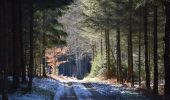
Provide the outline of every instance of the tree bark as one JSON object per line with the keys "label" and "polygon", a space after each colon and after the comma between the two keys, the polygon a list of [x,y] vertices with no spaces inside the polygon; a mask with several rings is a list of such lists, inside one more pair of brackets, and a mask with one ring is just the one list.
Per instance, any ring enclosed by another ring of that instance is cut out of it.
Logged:
{"label": "tree bark", "polygon": [[102,31],[101,34],[101,58],[103,55],[103,42]]}
{"label": "tree bark", "polygon": [[148,27],[147,29],[148,23],[147,25],[148,19],[147,17],[148,11],[147,3],[145,1],[144,14],[144,30],[145,44],[145,65],[146,79],[146,88],[149,89],[150,89],[150,71],[148,59]]}
{"label": "tree bark", "polygon": [[43,60],[42,58],[43,62],[43,76],[46,77],[45,64],[45,33],[43,33]]}
{"label": "tree bark", "polygon": [[105,40],[106,50],[106,54],[107,68],[107,78],[110,79],[111,78],[111,74],[110,63],[110,47],[109,42],[110,44],[109,34],[109,30],[105,30]]}
{"label": "tree bark", "polygon": [[123,83],[122,74],[121,61],[121,51],[120,38],[120,28],[118,25],[117,32],[117,78],[118,82]]}
{"label": "tree bark", "polygon": [[8,32],[8,7],[7,9],[8,5],[8,4],[6,0],[2,0],[1,2],[0,0],[0,27],[1,25],[0,30],[0,46],[1,44],[0,53],[0,74],[3,76],[0,76],[2,79],[2,84],[1,82],[2,88],[0,90],[2,89],[2,99],[4,100],[8,100],[8,93],[7,95],[8,90],[7,86],[8,86],[7,80],[7,76],[8,60],[8,35],[9,35]]}
{"label": "tree bark", "polygon": [[92,48],[92,54],[93,58],[92,56],[93,60],[92,58],[93,62],[95,58],[95,45],[93,43]]}
{"label": "tree bark", "polygon": [[32,86],[33,72],[33,66],[34,62],[33,57],[33,6],[32,2],[34,1],[31,0],[30,3],[30,56],[29,69],[29,79],[28,86],[28,90],[32,90]]}
{"label": "tree bark", "polygon": [[141,31],[139,34],[139,39],[138,37],[139,41],[139,49],[138,62],[139,62],[138,65],[138,73],[139,81],[138,79],[140,88],[141,86]]}
{"label": "tree bark", "polygon": [[12,11],[13,9],[13,20],[12,18],[13,22],[13,28],[12,26],[13,30],[12,28],[13,32],[13,88],[16,89],[19,87],[19,77],[21,73],[21,63],[20,59],[21,61],[21,57],[20,52],[21,52],[20,39],[20,29],[19,22],[20,18],[19,13],[19,0],[13,0],[12,3],[13,7]]}
{"label": "tree bark", "polygon": [[21,55],[20,53],[21,57],[20,56],[21,60],[20,58],[22,71],[21,74],[22,72],[22,83],[26,83],[26,68],[25,64],[24,60],[25,62],[24,57],[24,53],[23,40],[23,32],[22,28],[23,30],[22,23],[22,6],[21,2],[23,1],[19,0],[19,13],[20,19],[19,20],[20,34],[20,39],[21,53],[20,51]]}
{"label": "tree bark", "polygon": [[157,37],[158,39],[157,34],[157,6],[155,3],[154,10],[154,30],[153,34],[154,40],[154,44],[153,49],[154,55],[153,59],[154,57],[154,83],[153,90],[155,94],[158,94],[158,42],[156,41],[158,41]]}
{"label": "tree bark", "polygon": [[110,37],[109,39],[110,35],[109,29],[107,33],[108,45],[107,43],[108,47],[108,77],[110,80],[111,76],[111,69],[110,66],[111,68],[110,63]]}
{"label": "tree bark", "polygon": [[170,12],[169,14],[170,10],[170,2],[168,1],[166,2],[165,3],[165,11],[166,17],[165,32],[165,39],[164,37],[165,41],[165,46],[164,61],[164,66],[165,70],[164,68],[165,72],[165,85],[164,89],[165,95],[170,95],[170,73],[169,75],[170,71],[170,51],[169,53],[170,49]]}
{"label": "tree bark", "polygon": [[42,60],[43,64],[43,76],[46,77],[46,73],[45,68],[46,67],[45,64],[45,51],[46,43],[44,42],[46,42],[45,29],[45,14],[46,12],[44,10],[43,15],[44,13],[43,18],[43,29],[44,27],[43,31],[44,29],[43,36],[43,60],[42,58],[43,62]]}
{"label": "tree bark", "polygon": [[128,41],[128,76],[127,81],[130,81],[132,85],[133,86],[134,86],[134,82],[133,69],[133,50],[132,35],[132,7],[133,3],[132,0],[129,1],[130,9],[129,22],[129,26]]}

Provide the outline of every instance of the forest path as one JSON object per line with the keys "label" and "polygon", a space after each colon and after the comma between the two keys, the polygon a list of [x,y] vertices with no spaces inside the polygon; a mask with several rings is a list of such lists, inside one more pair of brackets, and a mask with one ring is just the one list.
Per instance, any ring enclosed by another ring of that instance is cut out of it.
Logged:
{"label": "forest path", "polygon": [[61,96],[60,100],[78,100],[76,95],[74,91],[72,82],[68,82],[70,83],[64,83],[64,94],[65,95]]}
{"label": "forest path", "polygon": [[[42,78],[38,78],[38,77],[33,79],[33,88],[34,88],[32,92],[29,92],[25,94],[18,92],[9,95],[9,100],[52,100],[50,99],[54,98],[54,100],[157,100],[157,98],[155,99],[152,98],[152,96],[146,95],[139,91],[138,92],[136,88],[128,88],[120,84],[112,84],[104,82],[95,82],[78,80],[76,79],[63,76],[58,76],[52,77],[54,76],[48,76],[50,77]],[[0,99],[1,100],[1,96]]]}
{"label": "forest path", "polygon": [[[115,100],[112,98],[114,98],[113,96],[109,96],[103,95],[96,90],[91,86],[93,86],[92,84],[94,83],[87,83],[71,82],[65,82],[61,84],[61,86],[62,84],[64,89],[63,94],[60,95],[60,100]],[[57,90],[56,93],[58,92]]]}
{"label": "forest path", "polygon": [[86,82],[81,80],[77,80],[72,78],[60,76],[58,77],[53,77],[53,76],[50,78],[57,80],[58,82],[58,88],[59,89],[55,90],[56,96],[55,100],[150,100],[154,99],[145,95],[141,92],[137,91],[137,89],[135,88],[128,88],[120,84],[109,84],[101,82]]}
{"label": "forest path", "polygon": [[[113,100],[113,97],[111,96],[107,96],[103,95],[96,90],[91,86],[93,86],[92,84],[94,83],[88,82],[83,82],[80,80],[81,81],[73,79],[72,79],[68,77],[64,77],[60,76],[61,77],[51,76],[52,79],[59,80],[63,83],[60,84],[60,88],[62,85],[62,88],[60,90],[63,88],[63,91],[61,95],[60,93],[60,97],[57,97],[61,99],[59,100]],[[56,94],[59,92],[57,89]]]}
{"label": "forest path", "polygon": [[114,97],[113,96],[109,96],[103,95],[93,88],[92,84],[94,83],[82,83],[86,88],[86,89],[92,93],[92,99],[95,100],[114,100]]}

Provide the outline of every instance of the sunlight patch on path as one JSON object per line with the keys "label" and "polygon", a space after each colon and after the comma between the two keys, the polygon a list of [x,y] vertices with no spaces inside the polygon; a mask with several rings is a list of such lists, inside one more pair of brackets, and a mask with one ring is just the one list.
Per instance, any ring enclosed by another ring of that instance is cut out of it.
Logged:
{"label": "sunlight patch on path", "polygon": [[34,78],[33,82],[33,86],[45,89],[51,91],[55,94],[54,96],[54,100],[59,100],[62,95],[63,97],[64,93],[64,83],[57,80],[52,79],[48,78]]}
{"label": "sunlight patch on path", "polygon": [[77,80],[77,79],[73,77],[69,77],[60,75],[60,76],[51,75],[48,77],[50,77],[61,82],[67,83],[70,82],[78,82],[80,80]]}
{"label": "sunlight patch on path", "polygon": [[[64,93],[62,92],[60,93],[65,94],[62,96],[68,96],[68,97],[70,96],[70,98],[74,96],[77,96],[75,97],[79,100],[91,100],[92,94],[91,92],[87,90],[87,89],[84,85],[80,83],[81,81],[74,78],[67,77],[63,76],[50,76],[53,78],[60,81],[60,82],[64,84]],[[71,85],[68,84],[72,83],[71,84]],[[71,93],[73,95],[70,95]]]}
{"label": "sunlight patch on path", "polygon": [[[142,94],[142,92],[137,92],[135,88],[128,88],[120,84],[109,84],[98,82],[94,83],[90,82],[82,82],[78,80],[66,77],[60,76],[59,77],[53,78],[34,78],[33,81],[33,88],[35,92],[32,91],[32,92],[25,94],[17,93],[13,94],[10,96],[8,97],[14,98],[17,100],[51,100],[50,97],[54,99],[55,100],[96,100],[152,100],[151,98]],[[37,88],[41,90],[35,91],[35,90]],[[49,95],[46,94],[50,92],[52,93]],[[8,99],[10,100],[14,100],[15,99]],[[44,90],[46,91],[41,91]],[[36,94],[37,93],[38,93],[40,94]],[[0,99],[2,98],[1,96]]]}
{"label": "sunlight patch on path", "polygon": [[73,86],[73,88],[78,99],[81,100],[92,100],[91,97],[92,97],[92,93],[89,91],[88,91],[86,87],[80,83],[74,83]]}
{"label": "sunlight patch on path", "polygon": [[139,92],[136,92],[135,89],[131,88],[127,88],[123,86],[119,85],[115,85],[103,84],[94,83],[90,85],[92,85],[92,89],[93,88],[97,91],[102,95],[108,96],[112,96],[114,100],[152,100],[152,98],[150,97],[148,97]]}
{"label": "sunlight patch on path", "polygon": [[77,100],[77,98],[75,92],[74,93],[72,82],[68,82],[70,83],[64,83],[64,95],[59,99],[62,100]]}

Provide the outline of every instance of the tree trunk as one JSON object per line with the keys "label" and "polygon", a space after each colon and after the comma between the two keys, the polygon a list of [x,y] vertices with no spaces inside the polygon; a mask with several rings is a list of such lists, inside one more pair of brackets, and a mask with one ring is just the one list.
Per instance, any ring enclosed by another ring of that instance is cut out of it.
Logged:
{"label": "tree trunk", "polygon": [[21,73],[20,74],[21,70],[21,63],[20,59],[21,61],[21,57],[20,53],[21,51],[20,40],[20,27],[19,23],[20,25],[19,20],[20,20],[19,11],[20,10],[19,7],[19,2],[21,1],[17,0],[13,0],[12,2],[13,8],[13,20],[12,18],[13,22],[13,30],[12,28],[13,32],[13,88],[16,89],[19,87],[19,77]]}
{"label": "tree trunk", "polygon": [[132,4],[133,4],[132,0],[130,0],[129,3],[129,4],[131,8],[130,8],[129,23],[129,27],[128,42],[128,76],[127,81],[130,81],[133,87],[134,85],[134,80],[133,76],[134,78],[133,73],[133,50],[132,35]]}
{"label": "tree trunk", "polygon": [[148,28],[147,30],[148,23],[147,25],[148,19],[147,18],[148,10],[147,3],[145,3],[144,12],[144,30],[145,44],[145,65],[146,79],[146,88],[149,89],[150,89],[150,71],[148,59]]}
{"label": "tree trunk", "polygon": [[43,14],[44,14],[43,17],[43,29],[44,27],[43,31],[44,29],[43,36],[43,60],[42,58],[43,62],[42,60],[43,64],[43,76],[46,77],[46,73],[45,68],[46,67],[45,64],[45,46],[46,48],[45,44],[46,45],[45,41],[46,42],[45,29],[45,15],[46,11],[44,11]]}
{"label": "tree trunk", "polygon": [[139,49],[138,62],[139,62],[138,65],[138,73],[139,81],[138,79],[140,88],[141,86],[141,31],[139,34],[139,39],[138,37],[139,41]]}
{"label": "tree trunk", "polygon": [[[39,72],[39,76],[43,75],[42,74],[42,64],[41,66],[42,62],[42,61],[40,63]],[[41,53],[41,59],[40,57],[41,60],[43,59],[43,55]]]}
{"label": "tree trunk", "polygon": [[110,79],[111,78],[111,74],[110,63],[110,47],[109,42],[110,44],[109,34],[109,30],[105,30],[105,34],[106,48],[106,57],[107,61],[106,59],[107,63],[107,78]]}
{"label": "tree trunk", "polygon": [[118,82],[123,83],[122,74],[121,68],[122,70],[121,65],[121,52],[120,39],[120,28],[118,25],[117,34],[117,78]]}
{"label": "tree trunk", "polygon": [[20,0],[19,3],[19,13],[20,19],[19,20],[20,34],[20,40],[21,50],[20,54],[21,52],[20,56],[21,54],[21,60],[20,58],[21,62],[22,74],[22,83],[26,83],[26,69],[25,64],[24,60],[25,62],[24,58],[24,54],[23,41],[23,32],[22,28],[23,30],[22,23],[22,9],[21,2],[23,1]]}
{"label": "tree trunk", "polygon": [[165,85],[164,89],[165,95],[170,95],[170,73],[169,75],[170,71],[170,51],[169,53],[170,49],[170,12],[169,14],[170,10],[170,2],[166,1],[168,2],[165,2],[165,11],[166,17],[165,32],[165,39],[164,37],[165,41],[165,46],[164,61],[164,66],[165,70],[164,68],[165,72]]}
{"label": "tree trunk", "polygon": [[110,31],[108,29],[108,74],[109,72],[108,76],[110,80],[112,74],[111,71],[112,73],[110,66],[111,68],[110,63],[110,51],[111,53],[110,46],[110,37],[109,39],[110,35]]}
{"label": "tree trunk", "polygon": [[158,44],[157,40],[158,42],[157,37],[158,39],[157,34],[157,7],[155,3],[154,10],[154,30],[153,34],[154,40],[154,44],[153,49],[154,55],[153,59],[154,57],[154,83],[153,90],[155,94],[158,94],[158,57],[157,59],[158,55]]}
{"label": "tree trunk", "polygon": [[28,86],[28,90],[32,90],[32,86],[33,72],[33,66],[34,62],[33,57],[33,6],[32,2],[34,1],[31,0],[30,3],[30,56],[29,69],[29,79]]}
{"label": "tree trunk", "polygon": [[92,58],[93,62],[95,58],[95,45],[93,43],[92,48],[92,54],[93,58],[92,56],[93,60]]}
{"label": "tree trunk", "polygon": [[0,27],[1,25],[0,30],[0,46],[1,44],[0,53],[0,74],[3,76],[0,76],[1,79],[2,77],[2,84],[1,82],[2,88],[0,90],[2,89],[2,99],[4,100],[8,100],[8,93],[7,95],[8,90],[7,85],[8,85],[7,80],[7,74],[8,60],[8,56],[9,58],[8,53],[8,15],[7,11],[8,13],[8,7],[7,9],[8,5],[6,4],[8,4],[6,0],[2,0],[1,2],[0,0]]}
{"label": "tree trunk", "polygon": [[42,58],[43,62],[43,76],[46,77],[45,64],[45,33],[43,33],[43,60]]}
{"label": "tree trunk", "polygon": [[101,58],[103,55],[103,42],[102,31],[101,34]]}
{"label": "tree trunk", "polygon": [[[108,70],[108,58],[107,60],[108,56],[108,52],[107,54],[108,48],[107,42],[108,44],[107,36],[107,32],[105,30],[105,46],[106,58],[106,67]],[[107,76],[108,79],[108,71],[106,76]]]}

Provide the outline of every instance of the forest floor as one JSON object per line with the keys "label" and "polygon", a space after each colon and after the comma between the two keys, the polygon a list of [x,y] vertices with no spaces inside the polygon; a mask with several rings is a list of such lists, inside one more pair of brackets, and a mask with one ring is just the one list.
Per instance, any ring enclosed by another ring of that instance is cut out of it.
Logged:
{"label": "forest floor", "polygon": [[[101,82],[92,82],[80,80],[74,79],[76,78],[72,78],[61,76],[58,77],[54,76],[50,76],[47,78],[34,78],[33,81],[33,91],[28,93],[23,93],[19,91],[15,93],[9,95],[9,100],[152,100],[153,98],[154,97],[143,94],[143,92],[137,90],[137,88],[127,88],[127,87],[120,84],[113,84]],[[1,96],[0,98],[1,100]]]}

